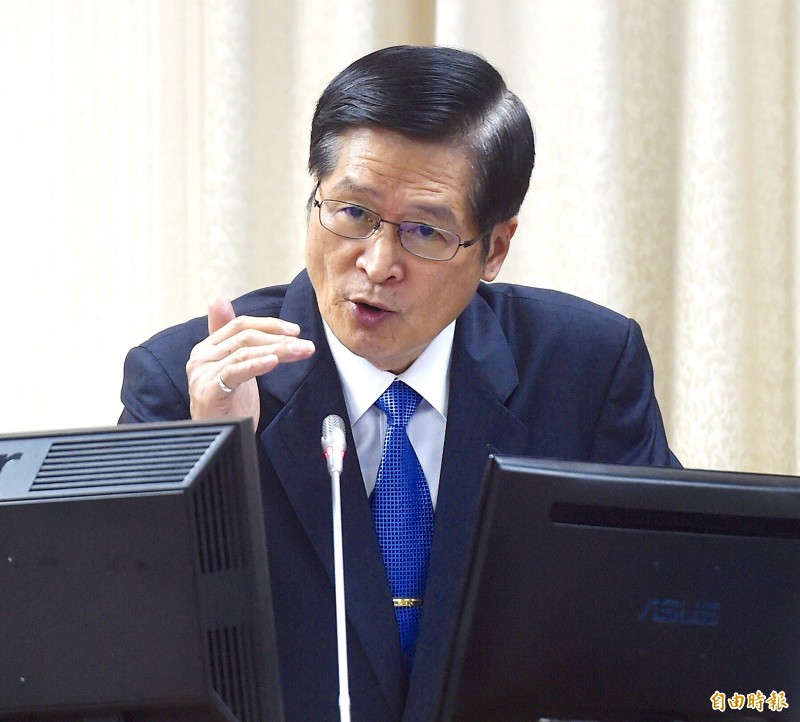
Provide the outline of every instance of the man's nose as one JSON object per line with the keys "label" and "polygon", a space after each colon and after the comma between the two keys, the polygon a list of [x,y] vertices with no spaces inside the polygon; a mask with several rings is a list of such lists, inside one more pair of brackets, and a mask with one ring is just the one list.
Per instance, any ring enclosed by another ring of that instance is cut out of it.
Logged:
{"label": "man's nose", "polygon": [[377,283],[402,276],[402,258],[405,252],[400,243],[396,225],[383,221],[373,235],[365,241],[365,245],[356,264],[367,274],[371,281]]}

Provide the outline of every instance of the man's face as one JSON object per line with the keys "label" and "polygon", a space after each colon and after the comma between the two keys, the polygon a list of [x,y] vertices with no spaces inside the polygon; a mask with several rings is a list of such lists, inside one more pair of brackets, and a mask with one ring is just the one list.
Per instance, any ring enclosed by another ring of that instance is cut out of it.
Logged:
{"label": "man's face", "polygon": [[[399,244],[396,226],[383,224],[373,236],[362,241],[342,238],[320,226],[318,209],[312,208],[307,237],[306,262],[322,316],[340,341],[353,352],[381,369],[399,373],[412,364],[433,338],[462,312],[472,297],[480,280],[492,281],[500,270],[516,225],[516,218],[494,226],[491,252],[484,262],[480,243],[460,250],[451,261],[430,261],[412,255]],[[477,229],[468,206],[468,192],[474,176],[466,152],[453,146],[415,141],[385,130],[361,128],[347,132],[341,139],[337,165],[331,174],[322,179],[315,198],[345,201],[365,207],[392,221],[421,221],[455,233],[466,241],[489,229]]]}

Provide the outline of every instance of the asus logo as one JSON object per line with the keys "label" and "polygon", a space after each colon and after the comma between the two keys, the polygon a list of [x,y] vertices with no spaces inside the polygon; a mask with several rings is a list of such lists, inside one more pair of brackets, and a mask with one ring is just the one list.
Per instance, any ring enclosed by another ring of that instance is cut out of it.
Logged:
{"label": "asus logo", "polygon": [[9,454],[0,454],[0,473],[8,462],[21,459],[23,454],[20,452]]}
{"label": "asus logo", "polygon": [[692,606],[686,600],[667,599],[649,599],[638,616],[639,621],[650,621],[657,624],[672,624],[696,626],[714,626],[718,625],[721,606],[720,602],[698,601]]}

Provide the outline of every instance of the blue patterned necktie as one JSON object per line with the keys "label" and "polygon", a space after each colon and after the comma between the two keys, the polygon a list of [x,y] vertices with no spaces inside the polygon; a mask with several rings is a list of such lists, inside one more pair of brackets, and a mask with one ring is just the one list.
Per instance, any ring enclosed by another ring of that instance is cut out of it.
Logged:
{"label": "blue patterned necktie", "polygon": [[383,444],[383,451],[375,488],[370,499],[373,517],[393,597],[401,644],[408,669],[410,669],[415,650],[434,526],[434,514],[428,485],[416,454],[407,435],[407,424],[421,400],[421,396],[400,380],[395,380],[376,402],[376,406],[386,413],[388,426]]}

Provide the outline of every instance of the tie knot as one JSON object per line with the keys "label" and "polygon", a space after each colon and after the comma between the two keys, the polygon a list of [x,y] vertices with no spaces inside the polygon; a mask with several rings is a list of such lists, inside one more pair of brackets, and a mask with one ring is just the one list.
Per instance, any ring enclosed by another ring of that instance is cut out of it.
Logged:
{"label": "tie knot", "polygon": [[389,426],[399,425],[405,427],[419,404],[422,398],[416,391],[397,378],[375,403],[386,414]]}

